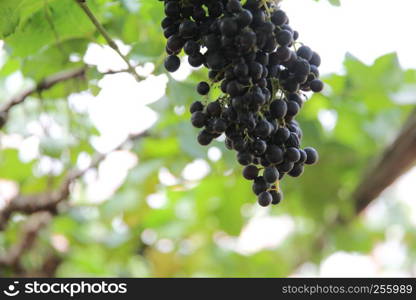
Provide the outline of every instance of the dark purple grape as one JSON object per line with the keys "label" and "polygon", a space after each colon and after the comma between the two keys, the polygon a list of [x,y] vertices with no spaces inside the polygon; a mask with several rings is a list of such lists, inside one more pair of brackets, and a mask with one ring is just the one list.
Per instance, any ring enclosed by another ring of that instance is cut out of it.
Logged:
{"label": "dark purple grape", "polygon": [[210,89],[210,87],[208,83],[206,82],[200,82],[197,87],[197,92],[201,95],[207,95],[209,93]]}
{"label": "dark purple grape", "polygon": [[[180,67],[181,62],[179,58],[183,49],[191,66],[197,68],[202,66],[208,69],[208,78],[199,82],[196,88],[198,94],[203,95],[207,105],[195,100],[190,106],[191,122],[194,127],[201,128],[197,140],[202,145],[208,145],[215,139],[224,134],[226,148],[237,152],[237,162],[245,167],[242,172],[244,179],[253,180],[253,191],[258,197],[258,201],[261,206],[280,203],[283,196],[277,185],[277,181],[281,181],[285,175],[296,177],[302,175],[305,165],[313,164],[318,161],[318,153],[312,148],[300,149],[303,134],[300,125],[295,119],[305,104],[306,97],[302,91],[322,92],[324,85],[319,76],[320,56],[306,45],[295,43],[300,34],[289,25],[289,18],[283,10],[276,8],[267,1],[263,4],[258,0],[198,0],[192,1],[164,0],[165,17],[161,22],[163,33],[167,40],[165,49],[167,54],[164,64],[167,71],[174,72]],[[204,75],[200,73],[192,76],[191,81]],[[208,101],[213,96],[217,96],[216,100]]]}
{"label": "dark purple grape", "polygon": [[177,56],[173,55],[169,55],[165,60],[164,65],[167,71],[168,70],[170,72],[174,72],[178,70],[180,66],[180,60]]}
{"label": "dark purple grape", "polygon": [[269,192],[265,191],[258,195],[258,202],[261,206],[265,207],[269,206],[272,202],[273,199],[271,194]]}
{"label": "dark purple grape", "polygon": [[244,178],[248,179],[249,180],[253,180],[258,177],[259,169],[254,165],[249,165],[244,168],[243,173]]}

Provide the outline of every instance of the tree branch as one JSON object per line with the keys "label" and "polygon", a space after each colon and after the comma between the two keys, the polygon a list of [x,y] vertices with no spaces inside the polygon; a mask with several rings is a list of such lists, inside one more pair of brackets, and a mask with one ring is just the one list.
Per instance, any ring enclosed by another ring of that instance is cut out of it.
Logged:
{"label": "tree branch", "polygon": [[53,191],[35,195],[18,195],[9,201],[7,205],[0,211],[0,231],[5,229],[11,217],[14,213],[32,214],[41,211],[47,211],[52,214],[56,214],[58,210],[58,205],[69,198],[70,192],[70,188],[73,182],[80,178],[88,171],[95,168],[112,152],[122,149],[127,143],[143,138],[149,134],[145,132],[139,134],[131,135],[115,149],[107,153],[101,154],[97,154],[88,167],[82,170],[75,169],[68,172],[68,174],[63,181],[59,189]]}
{"label": "tree branch", "polygon": [[101,74],[106,75],[111,75],[123,73],[130,73],[130,70],[128,69],[122,69],[120,70],[109,70],[102,72],[100,72]]}
{"label": "tree branch", "polygon": [[[115,149],[105,154],[99,154],[94,158],[89,166],[82,170],[76,170],[69,172],[67,176],[64,180],[60,188],[55,192],[29,196],[18,196],[11,200],[5,208],[0,213],[0,230],[4,229],[13,213],[18,212],[29,214],[31,215],[24,225],[20,242],[12,246],[0,259],[0,267],[9,267],[17,274],[24,274],[21,264],[21,260],[24,254],[28,252],[34,245],[41,229],[45,227],[52,219],[53,215],[58,213],[58,204],[68,199],[70,192],[70,185],[77,179],[83,176],[87,171],[97,167],[108,155],[114,151],[121,150],[127,143],[143,138],[149,134],[146,132],[143,133],[131,135]],[[47,276],[52,276],[54,271],[61,261],[57,257],[51,262],[46,261],[39,274]]]}
{"label": "tree branch", "polygon": [[34,271],[24,272],[23,272],[18,276],[21,277],[25,277],[29,278],[38,277],[46,278],[55,277],[56,270],[57,270],[59,266],[62,262],[63,261],[61,257],[55,254],[50,254],[48,255],[47,255],[42,264],[40,268]]}
{"label": "tree branch", "polygon": [[396,139],[384,152],[378,161],[369,171],[355,191],[353,195],[353,198],[356,204],[356,212],[359,213],[362,211],[387,188],[397,180],[402,175],[408,171],[413,166],[416,161],[416,110],[414,110],[409,117]]}
{"label": "tree branch", "polygon": [[61,82],[76,78],[80,78],[84,77],[86,72],[86,68],[85,67],[67,71],[61,72],[46,78],[33,87],[12,98],[12,99],[3,105],[0,110],[0,129],[6,124],[8,117],[10,111],[13,107],[22,103],[31,95],[51,88],[57,84]]}
{"label": "tree branch", "polygon": [[128,58],[124,55],[123,54],[118,46],[115,42],[110,36],[106,30],[103,26],[98,20],[88,6],[85,0],[73,0],[77,3],[87,16],[94,25],[98,31],[104,38],[109,46],[122,58],[127,65],[130,73],[135,77],[137,81],[140,81],[144,79],[144,77],[140,76],[130,62]]}
{"label": "tree branch", "polygon": [[[352,195],[352,199],[355,205],[355,212],[354,217],[358,215],[367,208],[370,203],[379,197],[379,195],[412,167],[416,161],[416,108],[408,118],[397,137],[392,144],[385,149],[383,153],[375,164],[367,173]],[[324,226],[322,230],[316,233],[310,250],[298,258],[294,264],[294,269],[298,268],[310,258],[310,253],[320,253],[326,246],[327,238],[329,234],[328,229],[341,225],[346,225],[354,219],[352,218],[345,218],[338,214]]]}

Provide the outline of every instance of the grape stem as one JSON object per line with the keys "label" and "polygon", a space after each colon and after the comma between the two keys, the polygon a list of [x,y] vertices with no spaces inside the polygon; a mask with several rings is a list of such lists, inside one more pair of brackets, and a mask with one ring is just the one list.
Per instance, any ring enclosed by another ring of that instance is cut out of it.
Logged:
{"label": "grape stem", "polygon": [[268,1],[266,0],[262,0],[262,5],[264,8],[268,17],[270,18],[271,14],[271,12],[268,6]]}
{"label": "grape stem", "polygon": [[136,71],[136,70],[130,62],[128,58],[122,53],[120,49],[116,43],[110,36],[102,24],[100,23],[86,3],[86,0],[73,0],[77,3],[94,25],[98,31],[104,38],[109,46],[120,56],[127,65],[129,71],[135,78],[138,82],[146,78],[139,75]]}

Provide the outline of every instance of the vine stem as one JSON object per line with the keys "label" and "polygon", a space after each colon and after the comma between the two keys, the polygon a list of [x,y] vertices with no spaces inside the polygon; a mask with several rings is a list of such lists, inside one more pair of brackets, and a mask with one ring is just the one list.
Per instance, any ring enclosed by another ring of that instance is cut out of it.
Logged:
{"label": "vine stem", "polygon": [[98,31],[104,38],[109,46],[120,56],[127,65],[129,71],[135,78],[138,81],[144,80],[145,78],[139,75],[127,57],[123,54],[118,46],[115,42],[110,36],[102,24],[100,23],[86,3],[86,0],[73,0],[77,3],[87,16],[94,25]]}

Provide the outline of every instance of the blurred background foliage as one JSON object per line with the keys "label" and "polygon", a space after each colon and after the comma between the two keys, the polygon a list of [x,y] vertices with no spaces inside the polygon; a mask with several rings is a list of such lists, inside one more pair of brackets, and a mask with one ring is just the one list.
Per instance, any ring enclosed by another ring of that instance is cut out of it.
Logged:
{"label": "blurred background foliage", "polygon": [[[283,185],[285,200],[277,207],[266,209],[257,207],[249,183],[243,179],[233,153],[227,150],[221,141],[216,141],[207,149],[196,143],[197,131],[190,126],[188,107],[197,97],[194,86],[207,75],[204,69],[193,70],[184,80],[176,80],[166,73],[166,94],[147,106],[157,113],[157,121],[149,128],[150,135],[137,142],[128,152],[135,160],[121,181],[114,190],[99,201],[90,201],[89,185],[99,172],[93,170],[74,184],[69,202],[38,235],[37,243],[20,258],[26,274],[39,270],[50,256],[58,262],[53,273],[57,276],[167,276],[284,276],[302,274],[302,265],[319,265],[323,259],[338,251],[367,255],[386,239],[386,230],[398,224],[405,230],[406,261],[400,268],[409,273],[416,254],[415,231],[403,204],[391,202],[388,217],[381,222],[371,225],[362,215],[357,216],[351,196],[366,170],[397,134],[413,106],[394,97],[404,89],[416,85],[416,70],[402,70],[395,53],[390,53],[379,58],[370,66],[350,55],[345,56],[344,73],[325,75],[326,90],[323,94],[313,96],[305,105],[299,119],[304,131],[304,144],[318,148],[321,158],[319,165],[308,168],[301,179],[285,179]],[[0,173],[0,200],[7,202],[5,194],[9,186],[16,187],[24,194],[33,194],[58,188],[66,172],[97,151],[92,140],[103,134],[95,125],[88,112],[70,106],[68,98],[81,93],[92,98],[100,94],[104,77],[108,80],[117,75],[108,75],[89,64],[85,78],[65,81],[42,93],[35,93],[26,101],[12,110],[7,123],[1,132]],[[18,92],[55,73],[85,66],[83,58],[91,43],[105,45],[105,41],[73,0],[1,0],[0,5],[0,40],[4,40],[0,63],[0,100],[2,105]],[[163,3],[158,1],[130,0],[89,0],[88,5],[113,38],[122,44],[129,45],[127,56],[136,64],[153,65],[150,77],[163,74],[164,38],[159,24],[163,16]],[[0,233],[0,254],[4,254],[19,241],[26,217],[16,214],[6,229]],[[16,275],[14,269],[1,267],[0,276]],[[256,249],[256,235],[271,242]],[[109,124],[123,121],[123,115],[107,118]],[[36,155],[25,157],[23,150],[34,147]],[[186,175],[187,168],[197,173],[194,179]],[[266,220],[254,229],[250,227],[257,220]],[[143,95],[139,94],[133,95],[139,103]],[[346,222],[334,222],[340,217]],[[329,1],[336,6],[340,1]]]}

